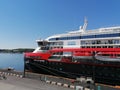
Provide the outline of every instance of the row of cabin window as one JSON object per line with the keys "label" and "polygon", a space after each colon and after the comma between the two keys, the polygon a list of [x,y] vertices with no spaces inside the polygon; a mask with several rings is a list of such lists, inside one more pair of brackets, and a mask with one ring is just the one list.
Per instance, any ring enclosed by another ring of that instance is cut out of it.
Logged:
{"label": "row of cabin window", "polygon": [[93,40],[89,41],[81,41],[81,45],[94,44],[120,44],[120,40]]}
{"label": "row of cabin window", "polygon": [[120,48],[120,46],[83,46],[80,48]]}
{"label": "row of cabin window", "polygon": [[57,38],[53,38],[49,39],[50,41],[55,40],[65,40],[78,39],[83,39],[96,38],[100,38],[113,37],[119,37],[120,35],[120,33],[116,33],[112,34],[105,34],[93,35],[81,36],[77,36],[65,37]]}

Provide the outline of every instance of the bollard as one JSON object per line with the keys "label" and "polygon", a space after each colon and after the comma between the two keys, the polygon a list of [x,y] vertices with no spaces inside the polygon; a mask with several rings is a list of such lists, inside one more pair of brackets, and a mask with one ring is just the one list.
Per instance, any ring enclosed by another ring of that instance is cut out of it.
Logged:
{"label": "bollard", "polygon": [[71,89],[75,89],[75,86],[71,85],[70,86]]}
{"label": "bollard", "polygon": [[51,82],[52,85],[56,85],[56,82]]}
{"label": "bollard", "polygon": [[62,86],[62,83],[57,83],[58,86]]}
{"label": "bollard", "polygon": [[91,90],[89,88],[85,88],[84,90]]}
{"label": "bollard", "polygon": [[68,87],[68,84],[63,84],[64,87]]}
{"label": "bollard", "polygon": [[46,83],[50,84],[51,82],[47,80]]}
{"label": "bollard", "polygon": [[18,76],[21,78],[23,78],[23,75]]}
{"label": "bollard", "polygon": [[84,90],[82,86],[76,86],[76,89],[74,90]]}

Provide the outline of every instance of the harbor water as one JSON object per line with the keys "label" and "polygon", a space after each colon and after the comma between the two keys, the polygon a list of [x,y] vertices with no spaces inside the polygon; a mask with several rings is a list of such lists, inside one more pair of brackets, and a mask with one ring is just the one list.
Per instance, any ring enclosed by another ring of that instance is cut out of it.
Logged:
{"label": "harbor water", "polygon": [[24,69],[24,56],[25,55],[21,54],[16,53],[18,54],[8,53],[0,53],[0,69],[4,69],[9,67],[13,68],[18,71],[23,71]]}

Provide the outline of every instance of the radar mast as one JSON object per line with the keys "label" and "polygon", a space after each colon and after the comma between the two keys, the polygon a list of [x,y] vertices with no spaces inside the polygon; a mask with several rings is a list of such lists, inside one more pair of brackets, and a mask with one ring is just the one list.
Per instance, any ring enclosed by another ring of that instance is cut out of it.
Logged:
{"label": "radar mast", "polygon": [[80,26],[80,31],[84,32],[86,30],[88,22],[86,16],[84,19],[84,25],[82,26]]}

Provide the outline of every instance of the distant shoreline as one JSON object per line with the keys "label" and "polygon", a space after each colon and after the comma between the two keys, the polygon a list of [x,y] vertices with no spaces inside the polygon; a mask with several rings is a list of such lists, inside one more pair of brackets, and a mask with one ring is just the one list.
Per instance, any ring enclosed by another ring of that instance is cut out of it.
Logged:
{"label": "distant shoreline", "polygon": [[33,52],[35,50],[32,48],[20,48],[16,49],[0,49],[0,53],[22,53],[29,52]]}

